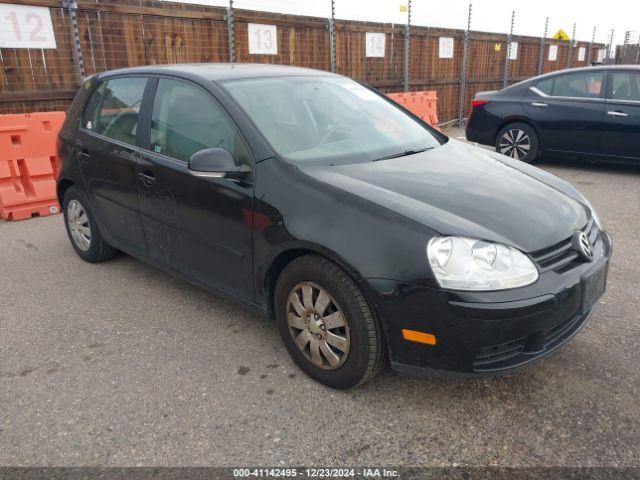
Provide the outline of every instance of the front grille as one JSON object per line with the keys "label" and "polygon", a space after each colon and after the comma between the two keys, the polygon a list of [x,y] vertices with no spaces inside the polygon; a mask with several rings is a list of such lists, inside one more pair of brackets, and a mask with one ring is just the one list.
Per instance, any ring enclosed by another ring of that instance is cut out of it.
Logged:
{"label": "front grille", "polygon": [[552,351],[572,337],[588,319],[590,315],[590,310],[582,314],[574,315],[545,330],[533,332],[526,336],[504,343],[482,347],[474,358],[473,367],[475,372],[495,372],[524,364],[539,358]]}
{"label": "front grille", "polygon": [[524,348],[528,337],[523,337],[512,341],[497,345],[483,347],[475,358],[474,365],[476,367],[506,360],[520,354]]}
{"label": "front grille", "polygon": [[[558,273],[566,272],[578,264],[582,262],[580,253],[572,247],[572,236],[559,243],[547,248],[529,254],[541,273],[552,270]],[[599,230],[593,218],[593,216],[582,230],[586,233],[593,248],[598,238]]]}
{"label": "front grille", "polygon": [[557,324],[546,332],[545,339],[545,346],[548,346],[553,343],[558,339],[562,338],[566,333],[572,329],[577,322],[581,319],[581,315],[577,315]]}

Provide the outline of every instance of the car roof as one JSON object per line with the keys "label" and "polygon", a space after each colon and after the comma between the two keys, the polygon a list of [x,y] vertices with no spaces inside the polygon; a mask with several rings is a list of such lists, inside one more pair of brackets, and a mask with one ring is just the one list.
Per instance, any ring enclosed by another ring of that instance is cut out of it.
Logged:
{"label": "car roof", "polygon": [[338,76],[329,72],[305,68],[267,64],[233,63],[197,63],[193,64],[176,64],[133,67],[107,71],[99,75],[100,79],[117,75],[130,75],[135,74],[158,75],[166,74],[189,77],[197,77],[203,80],[214,81],[233,79],[264,77],[303,76]]}
{"label": "car roof", "polygon": [[560,74],[577,72],[586,71],[596,71],[619,70],[636,70],[640,71],[640,65],[598,65],[596,66],[591,66],[572,68],[558,70],[534,77],[536,79]]}
{"label": "car roof", "polygon": [[595,65],[597,66],[592,66],[569,68],[550,72],[525,79],[520,81],[500,90],[497,90],[496,93],[503,92],[513,92],[518,90],[542,79],[549,78],[567,73],[584,72],[620,70],[620,71],[629,70],[635,70],[640,72],[640,65]]}

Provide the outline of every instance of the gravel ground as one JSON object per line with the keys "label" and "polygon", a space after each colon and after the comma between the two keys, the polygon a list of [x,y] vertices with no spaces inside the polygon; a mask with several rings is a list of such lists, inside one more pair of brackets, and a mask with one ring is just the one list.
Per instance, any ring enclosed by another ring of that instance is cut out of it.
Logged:
{"label": "gravel ground", "polygon": [[640,168],[546,161],[538,165],[572,182],[592,201],[615,242],[608,289],[590,323],[561,351],[521,371],[499,378],[456,380],[406,377],[387,371],[366,386],[347,392],[332,391],[308,379],[290,360],[273,325],[232,304],[126,256],[98,265],[86,264],[75,255],[67,239],[61,215],[0,225],[0,465],[98,465],[102,466],[165,465],[367,465],[640,466],[640,347],[639,299],[640,295]]}

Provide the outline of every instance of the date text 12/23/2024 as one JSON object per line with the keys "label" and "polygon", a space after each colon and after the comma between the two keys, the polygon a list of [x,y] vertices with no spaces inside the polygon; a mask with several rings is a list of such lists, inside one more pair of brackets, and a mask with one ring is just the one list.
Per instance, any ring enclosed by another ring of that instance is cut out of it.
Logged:
{"label": "date text 12/23/2024", "polygon": [[233,471],[233,478],[270,478],[364,478],[395,478],[399,477],[399,471],[385,468],[280,468],[235,468]]}

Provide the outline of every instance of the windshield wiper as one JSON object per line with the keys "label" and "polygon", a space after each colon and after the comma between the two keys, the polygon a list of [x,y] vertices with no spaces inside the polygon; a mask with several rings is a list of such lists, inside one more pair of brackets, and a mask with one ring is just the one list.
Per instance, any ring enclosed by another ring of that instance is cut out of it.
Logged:
{"label": "windshield wiper", "polygon": [[426,148],[418,149],[407,149],[401,152],[389,155],[379,158],[372,160],[373,162],[402,157],[419,153],[429,150],[433,149],[435,147],[424,147]]}

